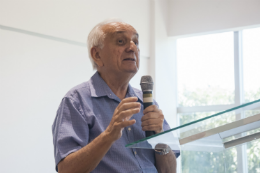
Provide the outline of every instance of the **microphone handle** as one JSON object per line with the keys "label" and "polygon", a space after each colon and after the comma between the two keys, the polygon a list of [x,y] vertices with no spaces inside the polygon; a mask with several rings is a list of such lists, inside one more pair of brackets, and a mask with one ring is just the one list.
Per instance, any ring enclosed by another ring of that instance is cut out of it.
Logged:
{"label": "microphone handle", "polygon": [[[154,135],[156,133],[153,131],[145,131],[146,138],[147,137]],[[153,102],[147,102],[142,104],[144,104],[144,109],[150,106],[151,105],[153,105]]]}

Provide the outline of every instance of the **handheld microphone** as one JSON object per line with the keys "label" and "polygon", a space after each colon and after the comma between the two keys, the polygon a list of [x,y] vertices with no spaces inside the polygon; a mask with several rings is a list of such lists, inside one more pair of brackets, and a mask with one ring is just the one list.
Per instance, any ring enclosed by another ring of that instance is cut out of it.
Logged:
{"label": "handheld microphone", "polygon": [[[151,76],[147,75],[148,76],[142,76],[140,84],[142,89],[143,95],[143,102],[144,108],[145,110],[148,106],[153,105],[153,99],[152,95],[153,87],[153,81]],[[145,131],[146,137],[148,137],[155,134],[155,132],[153,131]]]}

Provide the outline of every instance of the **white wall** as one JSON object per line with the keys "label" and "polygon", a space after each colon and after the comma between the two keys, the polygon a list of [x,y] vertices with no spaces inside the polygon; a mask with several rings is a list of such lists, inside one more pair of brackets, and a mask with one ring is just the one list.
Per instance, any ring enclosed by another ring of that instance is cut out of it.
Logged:
{"label": "white wall", "polygon": [[149,22],[150,24],[149,16],[150,4],[149,0],[87,0],[83,1],[61,0],[33,0],[25,0],[21,1],[17,0],[1,0],[0,13],[0,21],[1,25],[22,29],[39,33],[53,36],[85,43],[88,34],[94,25],[108,18],[119,18],[135,27],[140,34],[140,44],[141,54],[144,56],[149,57],[149,31]]}
{"label": "white wall", "polygon": [[168,36],[175,36],[173,37],[182,36],[187,36],[197,34],[203,34],[209,32],[215,31],[231,30],[235,28],[240,28],[257,25],[260,25],[260,0],[169,0],[169,18],[168,23],[169,25]]}
{"label": "white wall", "polygon": [[54,119],[57,108],[63,96],[71,87],[88,80],[92,73],[91,66],[86,57],[87,52],[85,47],[73,46],[67,44],[39,38],[9,31],[0,30],[1,38],[1,60],[0,69],[1,87],[0,91],[1,99],[1,117],[0,126],[1,146],[4,150],[1,152],[0,161],[1,165],[0,172],[54,172],[54,160],[51,130],[51,126]]}
{"label": "white wall", "polygon": [[[0,13],[0,25],[15,28],[16,32],[0,27],[0,93],[1,97],[0,101],[1,109],[0,133],[1,139],[0,172],[17,173],[24,173],[35,172],[40,173],[55,172],[51,127],[59,104],[62,98],[69,89],[76,85],[88,80],[94,72],[89,61],[86,47],[80,45],[80,43],[85,43],[87,35],[95,24],[107,18],[112,17],[120,18],[134,26],[140,34],[141,64],[140,70],[131,82],[132,85],[139,88],[140,77],[147,74],[149,70],[150,42],[150,16],[150,4],[149,0],[138,0],[124,1],[120,0],[70,1],[5,1],[1,0]],[[79,45],[74,45],[69,43],[54,40],[50,37],[40,36],[42,34],[67,39],[79,43]],[[29,32],[23,33],[16,29],[21,29]],[[30,32],[36,32],[36,36],[30,35]]]}
{"label": "white wall", "polygon": [[175,89],[176,76],[174,67],[175,65],[175,60],[174,58],[175,54],[174,47],[175,41],[168,37],[167,33],[168,19],[169,19],[168,12],[168,7],[169,3],[168,0],[154,0],[151,9],[155,12],[151,15],[153,23],[151,32],[153,32],[152,37],[153,41],[153,45],[151,47],[151,64],[152,69],[151,74],[153,75],[155,86],[155,97],[158,103],[164,114],[167,121],[172,128],[176,126],[176,87]]}

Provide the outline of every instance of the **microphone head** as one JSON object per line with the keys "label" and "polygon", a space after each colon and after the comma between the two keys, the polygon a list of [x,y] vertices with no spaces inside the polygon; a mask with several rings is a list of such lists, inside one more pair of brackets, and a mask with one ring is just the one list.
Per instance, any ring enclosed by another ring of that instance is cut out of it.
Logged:
{"label": "microphone head", "polygon": [[141,79],[140,86],[141,84],[142,91],[152,91],[153,89],[153,81],[151,76],[147,75],[146,76],[142,76]]}

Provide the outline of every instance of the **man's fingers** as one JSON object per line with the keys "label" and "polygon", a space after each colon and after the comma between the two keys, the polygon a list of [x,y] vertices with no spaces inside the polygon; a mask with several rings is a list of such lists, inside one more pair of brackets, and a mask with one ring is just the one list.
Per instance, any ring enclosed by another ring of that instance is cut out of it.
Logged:
{"label": "man's fingers", "polygon": [[140,108],[133,108],[135,109],[130,109],[120,112],[117,118],[117,121],[120,121],[118,122],[122,121],[127,118],[129,119],[133,116],[132,115],[137,113],[140,112]]}
{"label": "man's fingers", "polygon": [[156,125],[160,124],[159,125],[163,123],[164,120],[162,119],[149,119],[147,120],[142,122],[141,126],[144,127],[145,126]]}
{"label": "man's fingers", "polygon": [[121,122],[122,128],[129,126],[130,126],[136,123],[136,120],[134,119],[131,120],[122,122],[122,124]]}
{"label": "man's fingers", "polygon": [[148,113],[146,113],[146,114],[142,116],[141,121],[143,122],[149,119],[157,119],[158,117],[156,113],[150,112]]}
{"label": "man's fingers", "polygon": [[133,108],[140,108],[141,106],[142,105],[138,102],[131,102],[129,103],[125,103],[121,105],[118,109],[118,112],[123,112],[121,111],[127,110]]}
{"label": "man's fingers", "polygon": [[128,121],[116,122],[114,125],[114,126],[116,129],[120,130],[125,127],[130,126],[136,123],[136,121],[137,120],[133,119]]}
{"label": "man's fingers", "polygon": [[[161,110],[157,108],[156,111],[152,111],[148,112],[141,118],[142,124],[141,124],[143,132],[144,131],[155,131],[155,133],[159,133],[163,130],[163,126],[164,116]],[[153,109],[152,106],[150,110]]]}
{"label": "man's fingers", "polygon": [[160,112],[149,112],[145,114],[144,115],[141,119],[142,123],[143,122],[150,119],[158,119],[159,118],[164,119],[164,117],[161,110],[158,111]]}
{"label": "man's fingers", "polygon": [[145,114],[149,112],[155,112],[159,110],[157,106],[156,105],[152,105],[148,107],[143,111],[143,114]]}
{"label": "man's fingers", "polygon": [[161,131],[161,126],[159,125],[150,125],[148,126],[143,126],[142,129],[144,131]]}
{"label": "man's fingers", "polygon": [[139,99],[136,97],[127,97],[129,98],[125,98],[119,103],[118,107],[119,107],[125,103],[131,102],[135,102]]}

